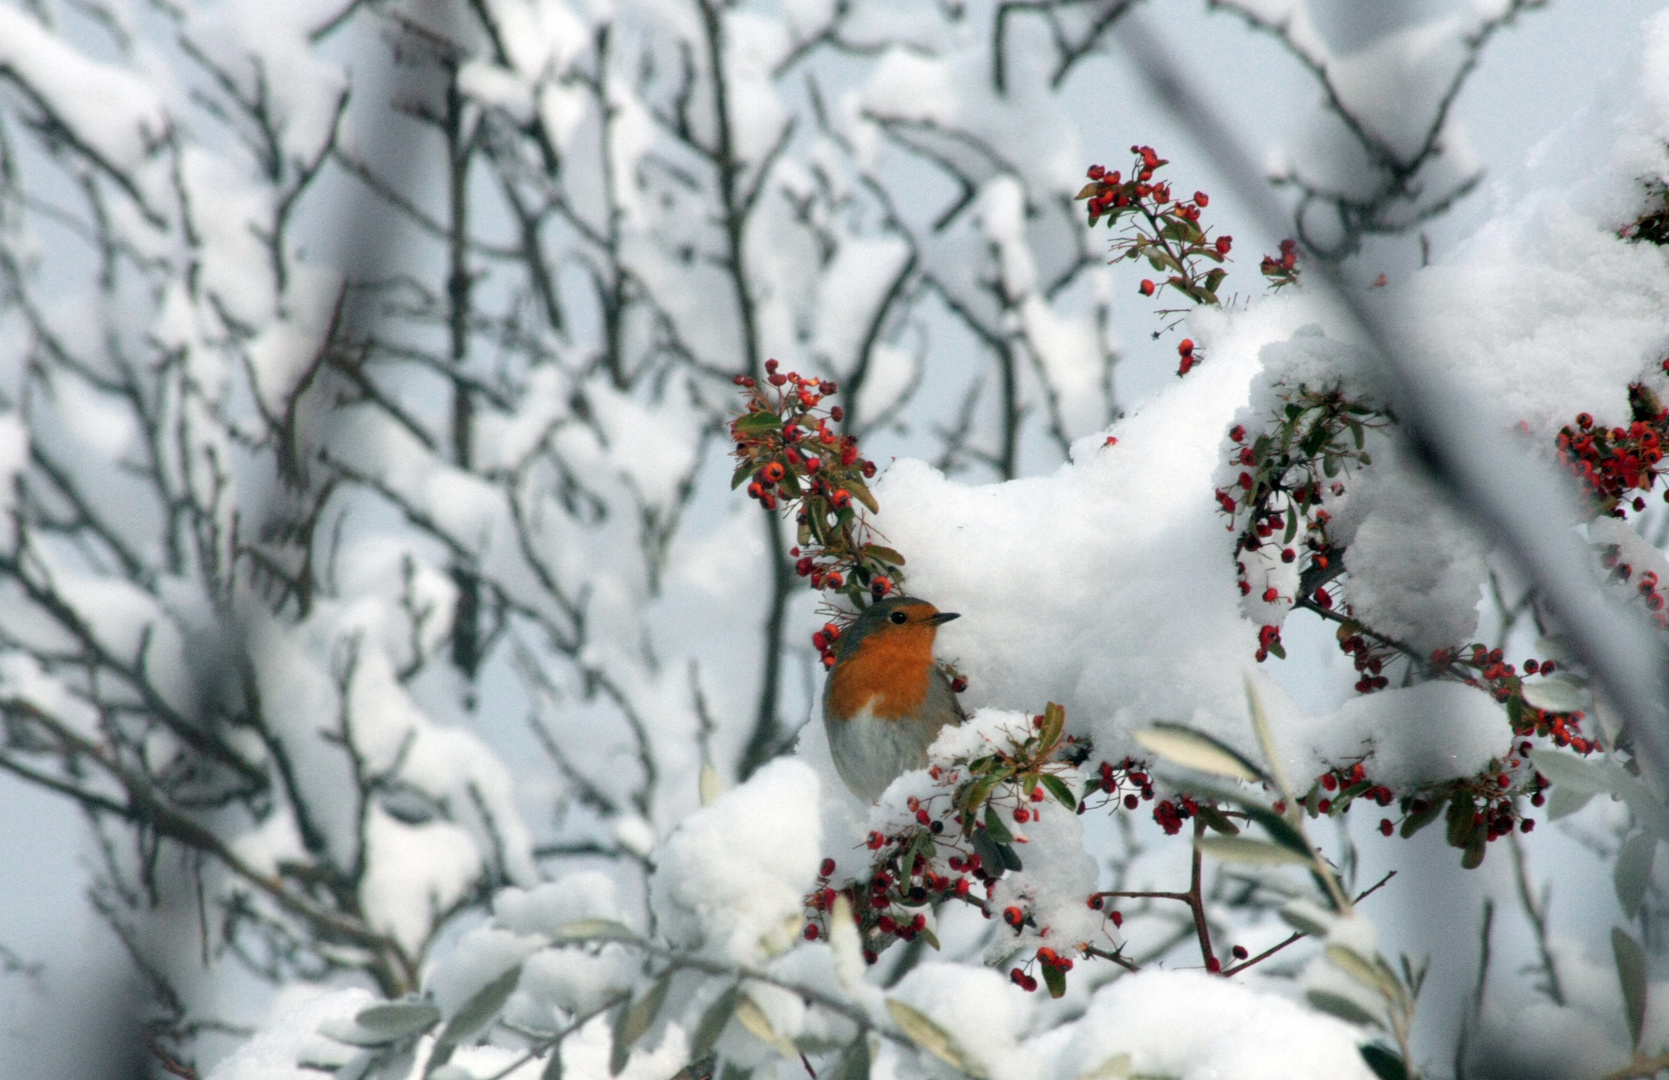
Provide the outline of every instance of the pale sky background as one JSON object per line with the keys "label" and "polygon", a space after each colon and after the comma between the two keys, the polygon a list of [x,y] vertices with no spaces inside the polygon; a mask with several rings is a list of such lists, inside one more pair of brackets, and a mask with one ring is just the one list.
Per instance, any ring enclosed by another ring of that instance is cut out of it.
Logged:
{"label": "pale sky background", "polygon": [[[66,802],[0,776],[0,943],[27,962],[48,965],[40,980],[0,975],[0,1079],[84,1075],[49,1042],[78,1027],[76,1016],[95,1016],[97,976],[119,957],[108,933],[88,911],[82,896],[87,858],[81,826]],[[1603,82],[1635,59],[1642,21],[1667,5],[1660,0],[1555,0],[1496,37],[1458,104],[1458,113],[1490,174],[1481,188],[1429,229],[1436,258],[1455,247],[1514,191],[1524,163],[1534,147],[1572,117]],[[1165,35],[1253,150],[1262,150],[1297,126],[1315,96],[1309,80],[1272,39],[1253,37],[1234,17],[1208,14],[1201,0],[1156,0],[1147,6],[1152,27]],[[1086,146],[1101,147],[1100,159],[1116,164],[1134,140],[1160,147],[1178,163],[1177,182],[1214,191],[1223,188],[1191,145],[1115,60],[1092,65],[1097,93],[1085,96]],[[1560,926],[1609,925],[1609,879],[1593,864],[1572,853],[1554,886]],[[1370,23],[1380,32],[1447,11],[1445,0],[1338,0],[1341,12],[1365,12],[1359,21],[1316,12],[1338,50],[1366,40],[1351,22]],[[1174,370],[1174,345],[1127,332],[1119,388],[1126,407],[1165,384]],[[1408,855],[1428,894],[1453,896],[1460,910],[1471,911],[1461,873],[1433,830]],[[1375,246],[1364,257],[1365,271],[1404,275],[1417,264],[1417,241],[1407,240]],[[1225,205],[1221,230],[1237,235],[1237,253],[1274,247],[1234,221],[1233,206]],[[1288,640],[1297,664],[1306,650],[1331,648],[1330,642],[1306,640],[1295,622]],[[1455,945],[1472,949],[1470,914],[1452,928]],[[1587,886],[1596,918],[1584,919],[1581,890]],[[1422,948],[1443,949],[1426,928]],[[1492,871],[1505,870],[1503,851]]]}

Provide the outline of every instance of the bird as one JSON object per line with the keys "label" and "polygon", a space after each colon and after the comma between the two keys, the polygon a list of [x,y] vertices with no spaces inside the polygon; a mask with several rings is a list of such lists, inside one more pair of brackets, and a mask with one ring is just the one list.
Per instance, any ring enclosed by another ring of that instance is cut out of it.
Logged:
{"label": "bird", "polygon": [[928,767],[926,750],[946,724],[960,724],[966,717],[947,678],[933,661],[933,646],[939,626],[959,617],[958,613],[941,611],[925,600],[906,595],[872,602],[839,638],[823,694],[823,715],[833,761],[842,780],[860,799],[873,804],[895,778],[906,771]]}

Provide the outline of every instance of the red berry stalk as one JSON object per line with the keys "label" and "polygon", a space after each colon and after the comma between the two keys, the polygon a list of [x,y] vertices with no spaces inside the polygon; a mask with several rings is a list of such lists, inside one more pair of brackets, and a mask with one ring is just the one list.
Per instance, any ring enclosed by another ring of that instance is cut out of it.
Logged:
{"label": "red berry stalk", "polygon": [[1225,235],[1212,239],[1200,224],[1201,211],[1210,203],[1205,192],[1195,192],[1192,200],[1174,198],[1169,182],[1153,180],[1155,173],[1169,163],[1148,146],[1131,146],[1135,158],[1128,179],[1097,164],[1088,169],[1089,182],[1075,197],[1087,201],[1088,224],[1092,227],[1104,218],[1109,228],[1122,223],[1125,234],[1113,241],[1114,261],[1145,259],[1154,270],[1168,276],[1160,283],[1144,279],[1139,290],[1146,297],[1168,286],[1198,305],[1218,305],[1217,290],[1227,272],[1222,266],[1231,248],[1232,238]]}
{"label": "red berry stalk", "polygon": [[[765,386],[749,376],[734,377],[746,396],[745,412],[731,423],[734,456],[740,459],[732,478],[732,488],[746,484],[748,495],[769,511],[792,511],[798,528],[798,545],[790,550],[797,573],[815,589],[847,596],[858,609],[897,590],[902,585],[904,556],[874,540],[879,534],[870,526],[864,511],[877,512],[879,507],[865,482],[876,474],[876,464],[861,457],[856,438],[836,432],[829,426],[844,419],[844,409],[823,403],[839,391],[835,382],[802,377],[798,372],[781,372],[778,360],[767,360]],[[841,617],[850,613],[841,612],[813,638],[827,665],[833,664],[833,644],[839,637]]]}

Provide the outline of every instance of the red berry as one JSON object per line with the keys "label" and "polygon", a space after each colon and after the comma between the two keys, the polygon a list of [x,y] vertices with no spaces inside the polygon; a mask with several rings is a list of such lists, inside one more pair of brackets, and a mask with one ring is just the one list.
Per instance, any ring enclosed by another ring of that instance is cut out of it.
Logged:
{"label": "red berry", "polygon": [[851,505],[851,496],[850,492],[842,488],[834,491],[831,497],[831,501],[837,509],[845,509]]}
{"label": "red berry", "polygon": [[1010,906],[1004,910],[1004,918],[1007,923],[1015,928],[1019,928],[1023,920],[1023,912],[1016,906]]}
{"label": "red berry", "polygon": [[1194,194],[1194,201],[1196,205],[1203,208],[1209,204],[1209,198],[1206,193],[1197,190]]}
{"label": "red berry", "polygon": [[1013,817],[1016,822],[1024,824],[1030,820],[1031,816],[1031,812],[1025,807],[1017,807],[1013,813]]}
{"label": "red berry", "polygon": [[819,873],[821,877],[827,878],[833,875],[836,869],[836,862],[831,858],[825,858],[821,864]]}
{"label": "red berry", "polygon": [[1156,287],[1153,281],[1148,279],[1144,279],[1139,286],[1139,292],[1144,296],[1153,296],[1155,292]]}
{"label": "red berry", "polygon": [[1237,945],[1232,948],[1231,953],[1236,960],[1243,960],[1247,958],[1249,954],[1246,948],[1240,945]]}
{"label": "red berry", "polygon": [[1115,910],[1110,913],[1109,918],[1113,923],[1115,927],[1121,927],[1123,919],[1121,912]]}
{"label": "red berry", "polygon": [[804,929],[804,937],[808,940],[814,941],[818,939],[820,932],[818,925],[814,923],[808,923]]}
{"label": "red berry", "polygon": [[1379,827],[1382,834],[1387,837],[1391,836],[1394,830],[1393,822],[1390,819],[1386,818],[1381,820]]}

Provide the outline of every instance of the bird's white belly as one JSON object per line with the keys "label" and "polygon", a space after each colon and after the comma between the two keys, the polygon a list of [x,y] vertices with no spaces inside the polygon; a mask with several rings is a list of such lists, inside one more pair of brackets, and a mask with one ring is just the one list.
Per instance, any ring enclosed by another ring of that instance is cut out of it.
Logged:
{"label": "bird's white belly", "polygon": [[842,779],[864,801],[874,803],[894,779],[907,770],[925,768],[927,764],[926,750],[938,733],[919,721],[878,719],[866,705],[849,720],[840,721],[824,717],[833,761]]}

